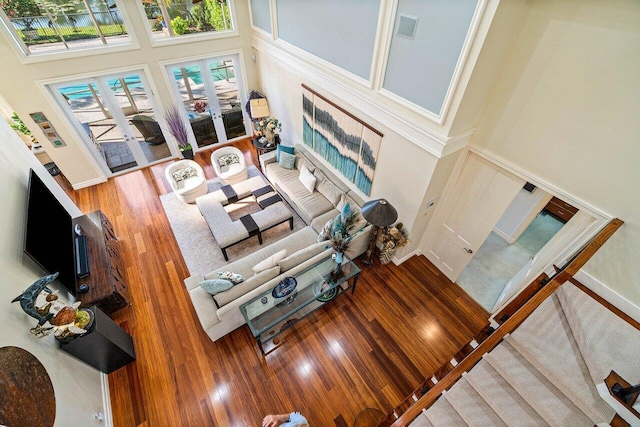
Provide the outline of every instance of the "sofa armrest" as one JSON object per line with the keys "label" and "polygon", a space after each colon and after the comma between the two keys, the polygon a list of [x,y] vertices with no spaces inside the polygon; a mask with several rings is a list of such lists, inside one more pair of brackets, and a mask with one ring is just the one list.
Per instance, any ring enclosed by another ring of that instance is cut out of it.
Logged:
{"label": "sofa armrest", "polygon": [[183,280],[188,291],[189,290],[190,291],[198,287],[200,282],[201,282],[206,279],[204,279],[203,275],[198,273],[191,276]]}
{"label": "sofa armrest", "polygon": [[276,163],[276,150],[260,155],[259,160],[261,168],[263,172],[264,173],[266,165],[272,163]]}

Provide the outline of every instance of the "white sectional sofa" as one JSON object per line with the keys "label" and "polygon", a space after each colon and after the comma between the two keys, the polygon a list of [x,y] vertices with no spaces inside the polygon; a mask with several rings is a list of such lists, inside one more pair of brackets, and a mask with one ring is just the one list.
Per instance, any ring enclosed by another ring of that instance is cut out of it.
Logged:
{"label": "white sectional sofa", "polygon": [[[318,242],[318,234],[327,221],[337,216],[344,203],[349,202],[352,208],[358,210],[365,202],[339,179],[311,155],[303,145],[295,145],[296,156],[295,169],[290,170],[282,167],[276,161],[276,152],[267,153],[259,157],[264,174],[279,193],[308,225],[281,240],[211,272],[202,272],[185,279],[185,283],[195,309],[203,328],[214,342],[245,323],[239,308],[242,304],[272,288],[285,277],[294,275],[334,252],[328,241]],[[213,296],[200,287],[199,283],[204,280],[218,278],[218,272],[232,272],[242,275],[245,280],[228,290]],[[352,260],[366,251],[371,226],[362,219],[357,226],[354,236],[346,253]],[[252,267],[283,249],[287,249],[287,256],[274,267],[254,275]],[[313,173],[317,180],[313,193],[309,192],[298,179],[303,163]]]}

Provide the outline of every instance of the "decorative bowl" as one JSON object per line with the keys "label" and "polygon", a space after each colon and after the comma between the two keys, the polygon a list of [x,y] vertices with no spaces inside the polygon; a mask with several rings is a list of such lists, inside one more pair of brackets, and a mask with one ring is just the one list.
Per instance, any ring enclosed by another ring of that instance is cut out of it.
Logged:
{"label": "decorative bowl", "polygon": [[297,285],[296,279],[292,277],[286,277],[277,284],[274,288],[272,292],[272,296],[276,298],[283,298],[287,296],[294,291]]}

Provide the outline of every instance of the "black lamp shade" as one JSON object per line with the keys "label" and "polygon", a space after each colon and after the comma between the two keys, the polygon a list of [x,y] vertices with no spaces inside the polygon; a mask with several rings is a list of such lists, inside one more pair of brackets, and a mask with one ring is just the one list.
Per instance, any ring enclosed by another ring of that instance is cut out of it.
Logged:
{"label": "black lamp shade", "polygon": [[367,221],[375,226],[384,227],[390,226],[397,220],[398,216],[397,210],[389,203],[384,199],[377,199],[365,203],[362,207],[361,212],[363,216]]}

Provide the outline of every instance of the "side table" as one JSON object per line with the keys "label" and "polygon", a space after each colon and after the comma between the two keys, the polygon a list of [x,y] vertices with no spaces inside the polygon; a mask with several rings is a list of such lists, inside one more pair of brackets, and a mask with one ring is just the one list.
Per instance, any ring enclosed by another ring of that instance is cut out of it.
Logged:
{"label": "side table", "polygon": [[[260,137],[257,137],[252,140],[253,144],[256,149],[257,158],[259,159],[261,154],[267,153],[273,151],[277,149],[278,144],[280,144],[280,137],[276,133],[275,138],[275,144],[268,146],[260,141]],[[260,164],[258,160],[258,165]]]}

